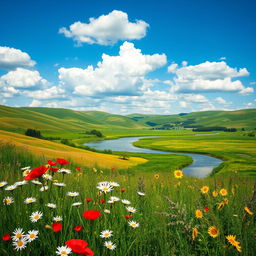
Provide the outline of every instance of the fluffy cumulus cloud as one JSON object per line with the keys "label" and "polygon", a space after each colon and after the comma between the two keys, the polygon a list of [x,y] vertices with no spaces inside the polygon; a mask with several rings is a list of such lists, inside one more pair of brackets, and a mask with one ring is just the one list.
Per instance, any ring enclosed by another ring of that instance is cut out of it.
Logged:
{"label": "fluffy cumulus cloud", "polygon": [[226,101],[226,100],[221,97],[217,97],[216,99],[215,97],[215,102],[216,102],[221,105],[226,105],[230,104],[230,103]]}
{"label": "fluffy cumulus cloud", "polygon": [[249,76],[249,73],[246,68],[242,68],[238,70],[234,68],[229,67],[224,61],[218,62],[211,62],[207,61],[198,65],[194,65],[184,66],[179,68],[175,68],[173,71],[176,75],[173,82],[172,91],[177,92],[184,92],[184,93],[196,91],[203,92],[212,91],[216,91],[237,92],[243,95],[249,94],[253,92],[253,88],[249,87],[245,87],[240,80],[232,80],[238,77]]}
{"label": "fluffy cumulus cloud", "polygon": [[32,67],[35,65],[35,61],[31,60],[30,56],[26,53],[18,49],[7,47],[1,47],[0,45],[0,69],[9,70],[15,69],[18,67]]}
{"label": "fluffy cumulus cloud", "polygon": [[64,98],[66,97],[65,90],[59,86],[53,86],[48,88],[47,88],[43,90],[39,90],[29,91],[24,92],[24,96],[25,95],[28,97],[39,100],[39,99],[41,100],[58,99]]}
{"label": "fluffy cumulus cloud", "polygon": [[165,54],[160,54],[146,55],[142,54],[140,49],[136,49],[133,43],[125,42],[120,47],[119,56],[110,56],[106,54],[102,54],[102,61],[97,64],[97,67],[89,66],[85,69],[79,68],[59,68],[59,77],[61,85],[68,90],[72,90],[74,94],[89,96],[100,96],[107,95],[105,96],[118,95],[140,95],[143,88],[150,86],[145,77],[146,74],[166,64],[167,59]]}
{"label": "fluffy cumulus cloud", "polygon": [[104,45],[111,45],[115,44],[119,40],[130,40],[139,39],[143,38],[146,34],[149,24],[142,20],[136,20],[136,22],[129,22],[127,13],[117,10],[113,10],[112,12],[106,15],[102,15],[97,18],[90,18],[88,23],[83,23],[79,21],[74,23],[70,25],[69,29],[63,27],[59,29],[59,33],[63,34],[67,37],[72,38],[79,43],[97,44]]}

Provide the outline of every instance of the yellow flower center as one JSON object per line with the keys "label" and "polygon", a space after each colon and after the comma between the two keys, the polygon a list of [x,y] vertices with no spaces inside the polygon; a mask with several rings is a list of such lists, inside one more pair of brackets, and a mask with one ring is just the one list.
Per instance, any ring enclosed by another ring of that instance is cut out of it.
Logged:
{"label": "yellow flower center", "polygon": [[23,244],[23,242],[22,241],[18,241],[17,244],[20,248]]}
{"label": "yellow flower center", "polygon": [[31,239],[35,237],[35,234],[30,234],[30,237]]}
{"label": "yellow flower center", "polygon": [[61,255],[67,255],[67,252],[65,251],[61,251]]}
{"label": "yellow flower center", "polygon": [[37,216],[34,216],[34,219],[38,220],[39,219],[39,215],[35,215]]}
{"label": "yellow flower center", "polygon": [[19,232],[16,236],[17,238],[21,238],[22,236],[21,232],[20,234]]}
{"label": "yellow flower center", "polygon": [[112,245],[107,245],[107,248],[111,249],[112,247]]}

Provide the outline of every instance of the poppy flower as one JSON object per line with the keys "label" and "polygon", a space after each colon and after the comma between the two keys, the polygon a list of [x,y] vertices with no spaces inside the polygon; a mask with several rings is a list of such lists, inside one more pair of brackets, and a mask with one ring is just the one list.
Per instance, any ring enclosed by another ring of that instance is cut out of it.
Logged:
{"label": "poppy flower", "polygon": [[56,222],[57,223],[53,223],[52,226],[53,231],[56,232],[60,231],[62,229],[62,225],[60,223]]}
{"label": "poppy flower", "polygon": [[50,169],[52,172],[56,172],[60,169],[55,167],[54,167],[50,167]]}
{"label": "poppy flower", "polygon": [[65,160],[66,159],[57,158],[57,162],[61,165],[65,165],[69,164],[69,161]]}
{"label": "poppy flower", "polygon": [[78,225],[74,227],[74,230],[79,232],[80,231],[84,228],[80,225]]}
{"label": "poppy flower", "polygon": [[39,166],[41,167],[37,167],[30,171],[28,175],[23,179],[25,180],[32,180],[37,178],[43,175],[48,169],[48,167],[44,166]]}
{"label": "poppy flower", "polygon": [[83,256],[94,256],[94,252],[89,248],[87,248],[89,247],[85,248],[85,253],[84,251]]}
{"label": "poppy flower", "polygon": [[81,167],[76,167],[76,170],[80,171],[81,169]]}
{"label": "poppy flower", "polygon": [[83,214],[83,217],[87,219],[92,220],[98,219],[101,215],[100,211],[88,210],[89,211],[85,211]]}
{"label": "poppy flower", "polygon": [[130,215],[125,215],[125,218],[128,219],[132,218],[134,216]]}
{"label": "poppy flower", "polygon": [[5,241],[9,241],[11,238],[10,234],[9,233],[5,234],[3,237],[2,235],[2,240]]}
{"label": "poppy flower", "polygon": [[50,160],[48,160],[48,164],[51,166],[57,165],[57,162]]}
{"label": "poppy flower", "polygon": [[92,198],[86,198],[87,203],[88,202],[91,202],[92,200]]}
{"label": "poppy flower", "polygon": [[125,192],[125,189],[123,188],[122,187],[121,192]]}
{"label": "poppy flower", "polygon": [[86,241],[78,239],[71,239],[65,242],[66,246],[67,246],[72,249],[72,252],[84,255],[87,255],[85,254],[86,252],[86,248],[88,244]]}
{"label": "poppy flower", "polygon": [[116,168],[111,168],[111,171],[114,171],[115,169]]}
{"label": "poppy flower", "polygon": [[204,207],[204,211],[207,212],[209,211],[209,208],[208,207]]}
{"label": "poppy flower", "polygon": [[102,204],[106,201],[104,199],[100,199],[100,203]]}

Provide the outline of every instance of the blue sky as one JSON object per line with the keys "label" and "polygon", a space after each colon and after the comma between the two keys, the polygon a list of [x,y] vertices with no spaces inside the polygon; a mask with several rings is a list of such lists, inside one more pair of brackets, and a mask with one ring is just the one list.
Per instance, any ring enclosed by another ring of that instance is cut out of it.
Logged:
{"label": "blue sky", "polygon": [[83,0],[65,1],[10,1],[1,4],[0,29],[0,104],[15,106],[65,107],[80,110],[98,110],[121,114],[138,113],[147,113],[170,114],[184,112],[225,109],[230,110],[245,108],[255,108],[256,72],[256,36],[255,32],[256,18],[256,1],[228,0],[218,1],[185,0],[169,1],[164,0],[154,1],[87,1]]}

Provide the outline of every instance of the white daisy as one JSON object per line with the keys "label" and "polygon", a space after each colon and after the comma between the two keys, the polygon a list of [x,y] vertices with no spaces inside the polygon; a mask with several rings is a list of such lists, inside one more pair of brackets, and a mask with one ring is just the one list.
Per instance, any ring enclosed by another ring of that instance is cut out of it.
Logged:
{"label": "white daisy", "polygon": [[116,247],[117,246],[110,241],[106,241],[104,244],[105,247],[111,250],[114,250]]}
{"label": "white daisy", "polygon": [[32,183],[36,185],[42,185],[42,183],[36,180],[31,180]]}
{"label": "white daisy", "polygon": [[105,184],[101,184],[97,186],[98,189],[106,194],[106,193],[111,191],[112,189],[113,191],[113,187],[108,183],[103,183]]}
{"label": "white daisy", "polygon": [[34,230],[30,231],[27,232],[29,233],[25,236],[27,241],[30,242],[38,238],[38,236],[37,236],[39,232],[40,231]]}
{"label": "white daisy", "polygon": [[139,191],[136,193],[140,196],[145,196],[145,193]]}
{"label": "white daisy", "polygon": [[78,196],[79,194],[79,192],[67,192],[67,196],[74,197]]}
{"label": "white daisy", "polygon": [[124,199],[123,199],[121,201],[123,204],[128,205],[132,203],[128,200]]}
{"label": "white daisy", "polygon": [[59,187],[63,187],[67,185],[63,183],[54,182],[53,185],[55,185]]}
{"label": "white daisy", "polygon": [[38,211],[35,212],[33,212],[30,217],[31,222],[36,222],[40,219],[41,219],[43,215],[44,214]]}
{"label": "white daisy", "polygon": [[113,187],[119,187],[120,185],[118,183],[114,182],[109,182],[109,185]]}
{"label": "white daisy", "polygon": [[139,223],[138,223],[134,221],[128,221],[129,226],[133,227],[131,228],[135,228],[139,227]]}
{"label": "white daisy", "polygon": [[23,238],[24,238],[25,234],[24,236],[24,232],[22,228],[16,228],[13,233],[14,235],[13,237],[12,235],[12,240],[15,241],[17,241]]}
{"label": "white daisy", "polygon": [[5,186],[7,183],[6,181],[2,181],[1,183],[0,181],[0,188]]}
{"label": "white daisy", "polygon": [[111,195],[110,200],[115,202],[120,201],[120,198],[113,196],[112,197]]}
{"label": "white daisy", "polygon": [[42,192],[47,191],[49,187],[47,186],[42,186],[39,190]]}
{"label": "white daisy", "polygon": [[57,208],[57,205],[52,203],[48,203],[47,205],[46,203],[46,206],[53,209]]}
{"label": "white daisy", "polygon": [[116,203],[115,202],[111,200],[108,200],[107,203],[112,204]]}
{"label": "white daisy", "polygon": [[21,170],[27,170],[32,168],[29,166],[21,168]]}
{"label": "white daisy", "polygon": [[8,196],[9,197],[5,197],[3,200],[3,202],[5,205],[9,205],[13,203],[14,203],[14,199],[13,198]]}
{"label": "white daisy", "polygon": [[73,206],[79,206],[83,204],[80,202],[76,202],[71,205]]}
{"label": "white daisy", "polygon": [[28,204],[36,202],[36,198],[30,197],[28,199],[27,197],[24,201],[25,204]]}
{"label": "white daisy", "polygon": [[22,174],[24,178],[26,176],[30,173],[30,170],[28,169],[24,171],[23,172]]}
{"label": "white daisy", "polygon": [[126,208],[128,212],[135,213],[136,211],[137,210],[133,207],[127,206]]}
{"label": "white daisy", "polygon": [[15,185],[10,185],[4,188],[6,189],[4,190],[8,191],[12,191],[18,187]]}
{"label": "white daisy", "polygon": [[71,253],[72,251],[69,247],[65,246],[60,246],[62,247],[57,247],[57,249],[56,254],[59,255],[67,255]]}
{"label": "white daisy", "polygon": [[63,220],[61,216],[55,216],[57,217],[53,217],[53,221],[58,222],[62,221]]}
{"label": "white daisy", "polygon": [[101,231],[100,237],[103,238],[108,238],[112,236],[113,235],[113,231],[109,230],[103,230],[105,231]]}
{"label": "white daisy", "polygon": [[62,168],[63,169],[59,169],[57,172],[65,174],[71,174],[71,170]]}
{"label": "white daisy", "polygon": [[18,251],[26,248],[27,240],[25,238],[21,238],[21,239],[17,241],[13,241],[13,246],[16,248],[14,249]]}
{"label": "white daisy", "polygon": [[28,181],[25,180],[21,181],[15,182],[15,184],[13,185],[20,186],[27,184],[27,182]]}
{"label": "white daisy", "polygon": [[110,214],[110,210],[106,209],[103,211],[108,214]]}
{"label": "white daisy", "polygon": [[47,180],[52,180],[53,176],[52,178],[52,175],[48,174],[43,174],[43,176],[42,177]]}

